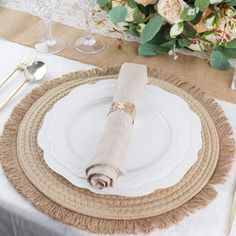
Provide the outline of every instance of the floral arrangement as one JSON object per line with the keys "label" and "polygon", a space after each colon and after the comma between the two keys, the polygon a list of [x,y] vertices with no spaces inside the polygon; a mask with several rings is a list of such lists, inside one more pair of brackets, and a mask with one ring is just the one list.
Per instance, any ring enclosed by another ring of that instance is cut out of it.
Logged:
{"label": "floral arrangement", "polygon": [[147,56],[152,56],[164,54],[174,55],[175,60],[177,57],[176,50],[182,48],[186,48],[190,50],[204,52],[211,66],[217,69],[226,69],[230,67],[230,59],[236,59],[236,0],[97,0],[97,2],[103,10],[108,11],[108,18],[115,24],[120,25],[130,34],[140,37],[141,43],[138,50],[140,55]]}

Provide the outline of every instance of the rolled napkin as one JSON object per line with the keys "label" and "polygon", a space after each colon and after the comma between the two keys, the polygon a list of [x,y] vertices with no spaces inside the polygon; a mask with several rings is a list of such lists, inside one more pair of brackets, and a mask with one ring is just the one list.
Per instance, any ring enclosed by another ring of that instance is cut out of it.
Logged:
{"label": "rolled napkin", "polygon": [[95,188],[101,189],[113,186],[114,181],[124,172],[125,163],[128,158],[129,146],[130,143],[135,112],[139,105],[142,99],[145,86],[148,80],[147,73],[147,67],[144,65],[130,63],[124,63],[121,67],[119,74],[116,91],[114,95],[114,99],[107,117],[107,121],[101,139],[89,164],[86,170],[87,181]]}

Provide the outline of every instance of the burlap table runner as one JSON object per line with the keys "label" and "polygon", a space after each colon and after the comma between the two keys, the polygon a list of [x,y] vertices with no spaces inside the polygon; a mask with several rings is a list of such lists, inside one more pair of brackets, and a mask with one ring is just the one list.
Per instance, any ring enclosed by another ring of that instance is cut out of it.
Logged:
{"label": "burlap table runner", "polygon": [[[236,103],[236,92],[231,91],[230,87],[233,75],[233,69],[229,69],[225,71],[216,70],[210,67],[206,62],[206,61],[199,58],[181,55],[180,54],[178,60],[173,60],[173,58],[169,56],[146,57],[138,56],[137,51],[138,43],[124,42],[122,45],[122,49],[118,49],[119,41],[116,39],[105,37],[106,46],[105,50],[98,54],[94,55],[85,55],[74,50],[74,43],[80,36],[84,35],[84,31],[55,22],[53,30],[55,34],[53,35],[62,37],[66,43],[66,48],[59,55],[98,66],[111,65],[115,64],[119,65],[125,62],[131,62],[145,64],[149,66],[156,66],[157,68],[161,68],[171,73],[178,74],[187,81],[191,81],[192,82],[214,97],[230,102]],[[37,17],[28,14],[24,12],[17,11],[4,8],[0,8],[0,36],[12,41],[29,46],[33,46],[35,42],[43,36],[44,32],[42,21]]]}
{"label": "burlap table runner", "polygon": [[87,230],[97,233],[136,233],[141,232],[146,233],[157,228],[165,228],[172,224],[176,223],[195,210],[206,206],[215,198],[216,192],[212,185],[223,183],[230,169],[234,154],[234,141],[231,136],[232,132],[231,128],[221,109],[214,101],[198,88],[175,77],[168,75],[157,70],[149,70],[149,80],[151,84],[156,85],[181,97],[188,103],[191,109],[199,115],[202,123],[202,137],[203,143],[198,160],[179,183],[168,188],[155,191],[149,195],[138,197],[127,197],[95,194],[85,189],[75,187],[65,179],[53,172],[46,164],[43,159],[43,153],[37,143],[37,134],[45,115],[51,108],[56,101],[65,96],[75,87],[88,83],[93,83],[105,79],[116,79],[120,68],[113,67],[106,69],[98,69],[85,72],[78,72],[69,74],[59,79],[50,81],[33,90],[15,109],[6,125],[0,141],[0,159],[5,173],[16,189],[41,210],[60,221]]}

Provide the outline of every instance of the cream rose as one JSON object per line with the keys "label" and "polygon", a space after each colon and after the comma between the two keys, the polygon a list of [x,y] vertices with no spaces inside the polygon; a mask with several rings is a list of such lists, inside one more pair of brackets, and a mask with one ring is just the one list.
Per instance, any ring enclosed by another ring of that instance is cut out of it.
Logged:
{"label": "cream rose", "polygon": [[175,24],[171,27],[170,31],[170,35],[173,39],[174,38],[182,33],[184,29],[183,24],[183,22],[180,22]]}
{"label": "cream rose", "polygon": [[137,3],[142,5],[145,6],[149,5],[150,4],[156,4],[157,2],[157,0],[135,0],[136,3],[137,1]]}
{"label": "cream rose", "polygon": [[172,24],[172,25],[180,22],[181,21],[180,17],[183,11],[187,5],[183,0],[159,0],[157,7],[158,12],[168,23]]}

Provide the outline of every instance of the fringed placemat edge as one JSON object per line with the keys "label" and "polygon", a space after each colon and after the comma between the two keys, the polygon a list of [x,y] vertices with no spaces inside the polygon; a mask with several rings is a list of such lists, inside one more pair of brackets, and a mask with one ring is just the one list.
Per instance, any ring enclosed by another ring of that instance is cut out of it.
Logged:
{"label": "fringed placemat edge", "polygon": [[84,80],[86,78],[117,74],[119,71],[120,66],[115,66],[99,69],[93,69],[88,71],[74,72],[57,79],[49,81],[34,89],[15,107],[10,117],[4,126],[4,130],[0,140],[0,159],[6,176],[19,192],[23,195],[34,205],[42,211],[52,217],[64,223],[76,226],[82,230],[87,230],[91,232],[107,234],[122,233],[130,234],[133,233],[147,233],[157,229],[166,228],[173,224],[177,223],[190,214],[201,208],[205,207],[216,197],[217,193],[213,186],[224,183],[231,169],[232,163],[234,159],[235,149],[235,143],[232,134],[232,129],[223,111],[219,105],[203,91],[193,85],[178,78],[174,75],[170,75],[160,70],[153,68],[149,68],[149,77],[166,81],[180,88],[189,93],[196,99],[201,102],[208,111],[217,128],[220,141],[220,154],[218,163],[214,173],[206,186],[194,197],[189,201],[177,208],[166,213],[153,217],[135,220],[110,220],[91,217],[73,212],[53,202],[40,192],[26,177],[17,159],[16,144],[17,131],[26,113],[35,101],[45,93],[51,89],[67,81],[80,78]]}

